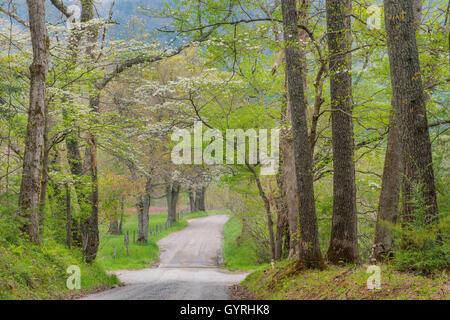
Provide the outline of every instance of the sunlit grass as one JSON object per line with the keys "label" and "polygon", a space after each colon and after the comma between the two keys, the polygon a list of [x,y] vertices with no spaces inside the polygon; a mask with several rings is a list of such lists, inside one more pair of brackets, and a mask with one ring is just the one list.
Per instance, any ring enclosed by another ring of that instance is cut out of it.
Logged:
{"label": "sunlit grass", "polygon": [[[107,234],[101,237],[98,255],[96,261],[107,270],[135,269],[148,268],[152,267],[152,264],[157,262],[159,257],[159,249],[157,242],[164,237],[171,233],[185,228],[188,224],[186,220],[198,217],[222,213],[224,212],[214,210],[205,212],[193,212],[186,215],[183,218],[176,222],[168,229],[158,233],[158,235],[149,235],[149,240],[146,244],[137,242],[138,232],[138,226],[137,215],[124,216],[123,233],[129,232],[129,249],[130,255],[128,258],[124,240],[124,235],[111,235]],[[160,226],[167,221],[167,214],[157,214],[155,215],[150,215],[149,221],[149,225],[154,231],[156,226]],[[116,247],[116,260],[114,260],[113,247]],[[136,238],[134,242],[133,230]]]}

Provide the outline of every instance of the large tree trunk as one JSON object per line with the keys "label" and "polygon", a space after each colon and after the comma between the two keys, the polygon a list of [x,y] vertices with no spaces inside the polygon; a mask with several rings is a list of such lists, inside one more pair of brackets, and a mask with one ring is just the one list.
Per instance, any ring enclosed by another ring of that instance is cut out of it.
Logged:
{"label": "large tree trunk", "polygon": [[148,243],[148,238],[149,216],[149,211],[151,198],[151,178],[147,176],[147,179],[144,194],[139,196],[137,204],[138,216],[138,242],[144,243]]}
{"label": "large tree trunk", "polygon": [[[298,198],[298,192],[294,156],[294,147],[292,137],[292,131],[286,128],[286,126],[282,126],[280,142],[281,151],[283,156],[281,165],[283,174],[283,181],[285,188],[287,209],[288,213],[288,219],[290,239],[290,249],[289,256],[292,257],[297,256],[299,252],[299,232],[298,221],[299,217]],[[285,125],[291,122],[291,116],[289,102],[286,103],[286,108],[282,108],[282,121]]]}
{"label": "large tree trunk", "polygon": [[170,181],[167,185],[166,190],[166,195],[168,211],[168,216],[167,220],[170,224],[171,223],[175,222],[177,218],[176,211],[176,207],[177,205],[180,188],[180,186],[178,182],[174,182],[170,183]]}
{"label": "large tree trunk", "polygon": [[292,127],[294,139],[294,154],[299,201],[300,243],[300,261],[306,268],[323,268],[324,264],[319,245],[317,220],[315,210],[311,151],[309,147],[304,90],[302,80],[303,78],[300,53],[298,48],[299,44],[298,37],[298,18],[295,0],[282,0],[282,10],[284,30],[284,37],[286,45],[286,69],[288,93],[290,103],[292,119]]}
{"label": "large tree trunk", "polygon": [[378,211],[374,243],[371,256],[371,260],[382,261],[388,258],[393,249],[394,241],[393,236],[389,229],[383,223],[395,224],[397,220],[398,212],[401,171],[401,156],[398,138],[398,133],[394,116],[391,112],[389,123],[389,130],[387,140],[387,146],[384,165]]}
{"label": "large tree trunk", "polygon": [[[286,199],[288,211],[289,235],[290,242],[289,245],[289,257],[297,256],[299,252],[299,233],[298,220],[299,216],[298,207],[298,192],[295,168],[294,155],[294,147],[292,137],[292,132],[283,125],[280,145],[281,143],[281,151],[283,155],[283,163],[281,164],[284,178],[284,184],[286,187]],[[307,99],[306,95],[307,89],[307,59],[305,50],[299,47],[302,70],[302,82],[304,93],[304,100],[305,108],[307,108]],[[303,23],[308,17],[311,0],[300,0],[299,16]],[[281,113],[283,124],[291,123],[291,117],[289,101],[286,101]],[[309,36],[305,30],[301,29],[299,31],[299,39],[306,42]],[[313,151],[311,151],[311,156],[313,156]],[[287,86],[287,79],[286,81],[286,88]]]}
{"label": "large tree trunk", "polygon": [[38,219],[39,189],[40,181],[41,155],[45,124],[46,78],[48,70],[48,66],[49,46],[45,18],[45,0],[27,0],[30,30],[33,53],[33,61],[30,67],[30,101],[28,113],[27,133],[26,135],[23,168],[19,199],[20,216],[24,218],[21,229],[30,236],[31,241],[39,244]]}
{"label": "large tree trunk", "polygon": [[[436,222],[438,218],[438,211],[432,161],[432,154],[429,134],[424,92],[422,82],[418,51],[416,40],[413,11],[413,0],[385,0],[385,20],[392,87],[393,91],[393,103],[396,114],[396,122],[398,129],[403,168],[402,197],[403,202],[402,215],[404,221],[412,220],[415,211],[421,206],[428,222]],[[419,186],[421,190],[417,192]]]}
{"label": "large tree trunk", "polygon": [[327,254],[328,260],[332,263],[358,263],[357,213],[356,202],[355,167],[353,159],[354,140],[353,135],[352,103],[351,48],[351,21],[350,16],[352,4],[350,0],[327,0],[326,5],[328,37],[328,44],[330,57],[329,67],[330,77],[332,132],[333,166],[333,210],[330,245]]}

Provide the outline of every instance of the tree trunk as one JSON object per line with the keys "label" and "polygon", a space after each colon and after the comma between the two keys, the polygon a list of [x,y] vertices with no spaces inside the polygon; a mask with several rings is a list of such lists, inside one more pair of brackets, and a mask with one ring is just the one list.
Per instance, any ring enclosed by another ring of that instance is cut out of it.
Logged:
{"label": "tree trunk", "polygon": [[68,248],[71,248],[72,242],[72,220],[71,205],[71,201],[70,186],[66,183],[65,187],[66,191],[66,244]]}
{"label": "tree trunk", "polygon": [[123,197],[122,198],[120,202],[121,210],[120,218],[119,223],[118,230],[120,235],[121,233],[122,235],[123,229],[123,225],[124,209],[124,203],[125,201]]}
{"label": "tree trunk", "polygon": [[30,30],[33,53],[33,61],[30,67],[30,79],[31,77],[27,130],[24,155],[22,176],[19,199],[20,216],[24,218],[21,230],[30,236],[32,242],[39,243],[38,220],[39,188],[40,183],[41,155],[45,124],[46,79],[48,70],[49,40],[47,33],[45,17],[45,0],[27,0]]}
{"label": "tree trunk", "polygon": [[189,187],[188,191],[190,206],[190,212],[194,212],[197,211],[196,207],[195,196],[194,192],[192,188],[193,187]]}
{"label": "tree trunk", "polygon": [[171,223],[175,222],[177,218],[176,212],[176,208],[179,194],[180,186],[178,182],[171,182],[173,183],[168,183],[166,189],[166,194],[168,210],[168,216],[167,220],[170,224]]}
{"label": "tree trunk", "polygon": [[196,211],[205,211],[205,197],[206,187],[202,186],[197,188],[195,194],[195,207]]}
{"label": "tree trunk", "polygon": [[148,243],[148,237],[149,215],[150,199],[151,187],[151,178],[147,176],[147,179],[144,194],[140,196],[138,202],[137,206],[138,212],[138,242],[144,243]]}
{"label": "tree trunk", "polygon": [[389,123],[389,130],[387,140],[387,146],[384,165],[377,217],[374,245],[372,250],[371,259],[377,261],[382,261],[388,258],[393,249],[394,241],[393,236],[389,230],[383,223],[384,222],[395,224],[397,220],[401,174],[401,156],[398,138],[398,133],[393,113],[391,113]]}
{"label": "tree trunk", "polygon": [[43,148],[42,169],[42,173],[40,193],[39,206],[39,232],[41,238],[44,231],[45,211],[47,195],[48,178],[49,168],[49,141],[50,121],[48,111],[48,107],[46,107],[45,113],[44,126]]}
{"label": "tree trunk", "polygon": [[292,126],[294,141],[294,154],[297,185],[299,197],[298,205],[299,209],[300,235],[300,244],[299,249],[300,261],[306,268],[323,268],[324,264],[319,245],[317,220],[315,211],[314,192],[312,170],[312,162],[311,151],[309,147],[305,99],[302,81],[303,78],[300,53],[298,48],[299,44],[298,23],[298,18],[296,4],[296,0],[281,0],[284,30],[284,37],[286,45],[286,68],[288,95],[291,109],[292,121]]}
{"label": "tree trunk", "polygon": [[98,218],[98,207],[99,201],[98,186],[97,165],[97,161],[96,154],[97,146],[95,137],[91,134],[89,134],[88,139],[88,143],[89,147],[88,150],[90,157],[89,162],[89,166],[91,178],[91,194],[90,199],[91,209],[91,213],[86,225],[87,239],[86,245],[83,249],[83,251],[86,261],[89,262],[93,261],[96,257],[98,249],[99,241]]}
{"label": "tree trunk", "polygon": [[[288,209],[286,199],[286,192],[285,188],[284,177],[280,169],[276,176],[278,191],[279,189],[279,196],[275,197],[274,202],[277,214],[275,246],[275,260],[281,260],[283,253],[283,239],[286,234],[287,229],[289,233],[288,213]],[[282,159],[281,168],[283,165],[283,161]]]}
{"label": "tree trunk", "polygon": [[275,260],[278,261],[282,259],[283,251],[283,239],[286,235],[286,230],[288,230],[288,224],[286,212],[282,213],[279,212],[277,215],[276,233],[275,252]]}
{"label": "tree trunk", "polygon": [[[298,221],[299,217],[298,198],[298,191],[295,167],[294,150],[292,135],[292,131],[283,126],[282,126],[280,142],[281,150],[283,157],[281,165],[283,174],[283,181],[285,188],[287,209],[288,213],[288,219],[290,239],[290,249],[289,256],[291,257],[298,256],[299,252],[299,232]],[[285,125],[291,122],[290,104],[287,100],[286,107],[286,111],[282,113],[282,121]]]}
{"label": "tree trunk", "polygon": [[353,157],[354,142],[353,133],[352,104],[351,47],[351,21],[350,16],[352,4],[350,0],[327,0],[326,5],[328,37],[328,44],[330,57],[329,67],[330,77],[332,132],[333,166],[333,210],[330,245],[327,254],[328,260],[333,264],[346,263],[359,263],[358,249],[355,168]]}
{"label": "tree trunk", "polygon": [[119,227],[119,222],[117,218],[118,217],[110,217],[110,223],[108,233],[114,235],[118,235],[120,234]]}
{"label": "tree trunk", "polygon": [[413,218],[414,212],[421,206],[428,222],[438,222],[438,214],[430,138],[429,134],[424,92],[422,82],[418,51],[416,40],[413,11],[413,1],[407,0],[385,0],[385,20],[393,97],[393,105],[396,112],[396,121],[401,151],[402,163],[403,168],[402,195],[403,204],[402,209],[402,218],[405,222]]}

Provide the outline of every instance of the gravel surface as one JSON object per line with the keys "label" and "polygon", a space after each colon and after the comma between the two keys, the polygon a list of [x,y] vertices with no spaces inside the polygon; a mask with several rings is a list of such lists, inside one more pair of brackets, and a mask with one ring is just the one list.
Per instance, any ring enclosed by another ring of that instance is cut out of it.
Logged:
{"label": "gravel surface", "polygon": [[159,267],[154,269],[124,270],[115,272],[124,286],[87,296],[83,299],[96,300],[185,300],[196,299],[200,300],[229,299],[228,287],[242,281],[248,273],[226,271],[219,268],[222,260],[223,237],[222,233],[223,227],[229,217],[225,215],[215,215],[189,220],[189,226],[180,231],[175,232],[157,242],[161,250]]}

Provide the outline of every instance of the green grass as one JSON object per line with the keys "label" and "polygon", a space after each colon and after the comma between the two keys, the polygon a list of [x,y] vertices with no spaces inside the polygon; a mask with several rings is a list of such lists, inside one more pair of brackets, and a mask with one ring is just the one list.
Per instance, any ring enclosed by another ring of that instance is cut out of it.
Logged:
{"label": "green grass", "polygon": [[398,272],[390,265],[381,265],[381,289],[371,290],[367,289],[367,280],[369,276],[366,272],[368,266],[352,266],[344,267],[330,266],[325,270],[308,270],[297,272],[293,270],[292,265],[285,261],[276,264],[274,269],[259,270],[249,275],[242,283],[253,294],[256,299],[293,300],[302,299],[319,299],[344,300],[348,299],[367,300],[428,299],[450,299],[449,284],[449,277],[447,273],[443,272],[432,278],[410,273]]}
{"label": "green grass", "polygon": [[239,244],[237,240],[241,233],[242,229],[242,224],[240,219],[236,217],[231,217],[225,225],[224,230],[224,258],[225,268],[232,270],[253,270],[267,267],[267,264],[261,265],[257,263],[257,258],[250,239],[248,239]]}
{"label": "green grass", "polygon": [[[68,249],[65,245],[52,241],[45,241],[39,246],[33,245],[28,241],[23,239],[23,235],[19,232],[17,227],[5,219],[0,219],[0,300],[11,299],[57,299],[104,287],[108,287],[120,283],[115,275],[108,275],[98,263],[86,264],[79,249]],[[69,290],[66,285],[69,275],[66,271],[70,265],[76,265],[80,267],[81,273],[81,290]]]}
{"label": "green grass", "polygon": [[[159,255],[159,249],[157,242],[162,238],[173,232],[180,230],[188,225],[186,219],[190,219],[210,215],[224,213],[223,211],[211,211],[203,212],[192,212],[179,221],[175,222],[169,230],[166,230],[156,236],[149,236],[149,243],[137,243],[137,229],[138,229],[137,216],[128,216],[124,217],[123,233],[129,232],[130,239],[129,246],[130,255],[128,258],[124,244],[124,235],[106,235],[101,238],[100,243],[99,250],[96,261],[100,265],[107,270],[136,269],[147,268],[151,267],[151,264],[158,261]],[[167,214],[158,214],[156,215],[150,215],[149,228],[152,226],[154,231],[156,225],[164,224],[167,219]],[[116,247],[116,259],[114,262],[113,253],[113,247]],[[133,230],[135,233],[136,239],[136,243],[133,243]]]}

